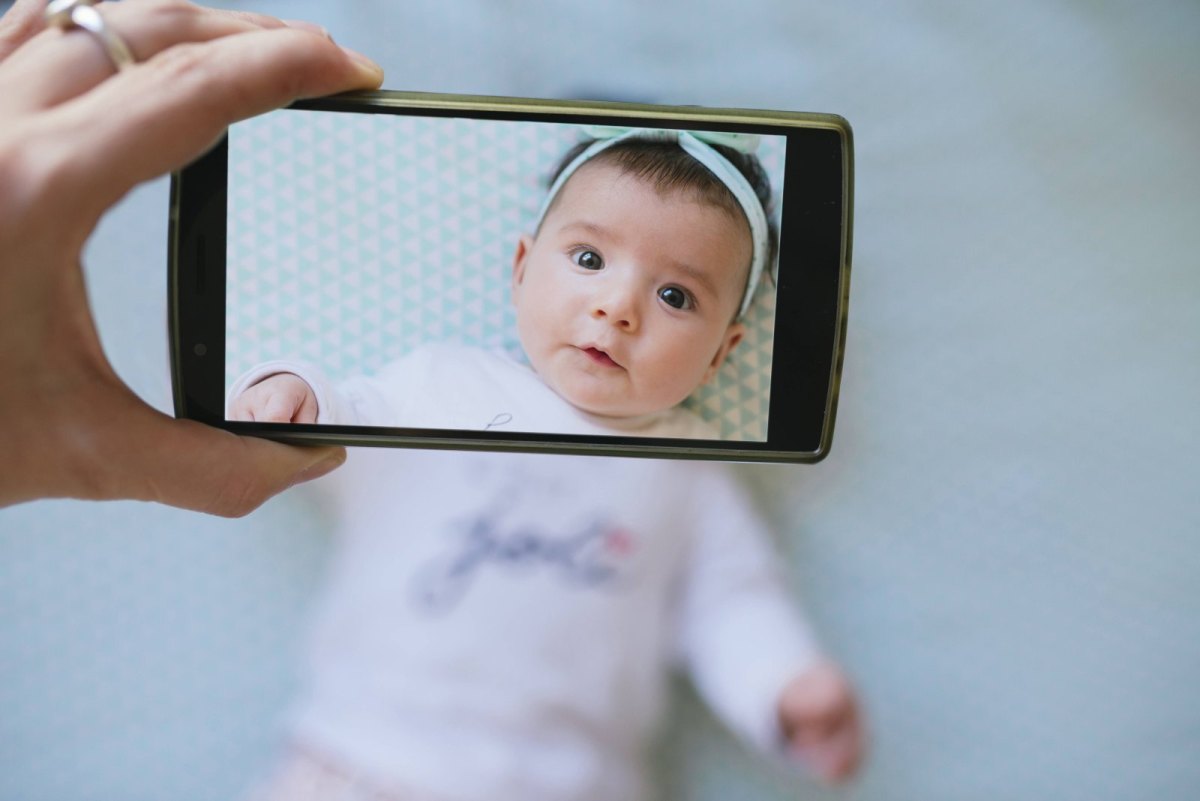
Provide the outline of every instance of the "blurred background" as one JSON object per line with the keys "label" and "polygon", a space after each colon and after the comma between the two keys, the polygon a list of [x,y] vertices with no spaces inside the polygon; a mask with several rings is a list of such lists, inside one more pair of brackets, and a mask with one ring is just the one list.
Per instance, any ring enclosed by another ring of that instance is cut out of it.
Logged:
{"label": "blurred background", "polygon": [[[530,0],[356,1],[223,3],[318,22],[386,67],[387,88],[774,108],[841,113],[855,126],[857,157],[854,257],[848,344],[833,454],[819,466],[738,468],[779,528],[799,597],[863,691],[873,739],[867,770],[851,787],[834,792],[765,764],[725,733],[682,684],[656,760],[663,800],[907,799],[1192,799],[1200,797],[1200,236],[1200,6],[1193,2],[835,3],[746,1],[572,4]],[[327,522],[311,496],[296,490],[235,522],[136,503],[37,502],[0,511],[0,800],[231,799],[264,767],[277,743],[279,716],[293,688],[293,659],[328,544]],[[85,254],[101,336],[119,373],[155,406],[171,408],[165,330],[167,184],[163,180],[137,190],[105,219]]]}

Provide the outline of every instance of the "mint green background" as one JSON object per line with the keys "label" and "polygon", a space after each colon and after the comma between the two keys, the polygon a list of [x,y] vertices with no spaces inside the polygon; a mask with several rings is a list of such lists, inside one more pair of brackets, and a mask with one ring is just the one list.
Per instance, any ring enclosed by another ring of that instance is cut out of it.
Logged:
{"label": "mint green background", "polygon": [[[860,687],[871,728],[871,754],[861,779],[845,790],[826,790],[749,754],[684,690],[660,739],[655,782],[664,801],[1188,801],[1200,798],[1200,413],[1200,103],[1200,5],[1191,2],[1099,3],[1082,0],[977,4],[777,1],[572,4],[546,0],[226,1],[222,5],[318,20],[343,43],[383,61],[391,88],[834,111],[852,121],[857,145],[854,262],[845,373],[832,454],[819,465],[736,467],[777,526],[796,589],[828,646]],[[0,799],[7,801],[229,801],[271,757],[297,665],[297,644],[330,547],[326,510],[305,490],[289,492],[243,519],[226,520],[140,503],[36,502],[0,510]],[[102,221],[83,257],[101,339],[119,375],[157,409],[171,410],[166,334],[167,183],[159,180],[133,192]]]}
{"label": "mint green background", "polygon": [[[521,358],[509,292],[513,252],[520,233],[531,231],[553,167],[581,135],[573,125],[285,110],[253,119],[231,128],[229,154],[227,333],[227,385],[252,365],[274,358],[299,359],[318,366],[334,379],[372,372],[423,342],[452,341],[507,351]],[[764,280],[745,320],[749,332],[711,384],[699,388],[687,403],[702,416],[718,425],[724,439],[765,441],[773,344],[774,284]],[[777,194],[781,189],[784,138],[764,137],[758,151]]]}

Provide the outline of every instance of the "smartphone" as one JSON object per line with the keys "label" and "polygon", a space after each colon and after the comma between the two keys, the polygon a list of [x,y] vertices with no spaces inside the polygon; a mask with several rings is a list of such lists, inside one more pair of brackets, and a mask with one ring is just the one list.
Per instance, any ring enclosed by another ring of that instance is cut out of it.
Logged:
{"label": "smartphone", "polygon": [[853,169],[851,128],[843,118],[828,114],[372,91],[312,99],[234,125],[211,151],[173,176],[171,189],[169,319],[175,414],[231,431],[297,443],[519,451],[774,462],[815,462],[827,455],[832,440],[845,338],[851,251]]}

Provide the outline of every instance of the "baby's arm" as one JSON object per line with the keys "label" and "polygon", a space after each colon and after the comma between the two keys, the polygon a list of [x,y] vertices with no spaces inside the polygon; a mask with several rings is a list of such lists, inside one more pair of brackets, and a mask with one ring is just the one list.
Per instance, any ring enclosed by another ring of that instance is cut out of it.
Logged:
{"label": "baby's arm", "polygon": [[704,500],[696,513],[692,548],[685,571],[678,629],[681,655],[700,693],[734,730],[769,752],[786,752],[796,757],[820,778],[835,782],[851,776],[862,755],[861,723],[854,691],[840,668],[823,656],[786,585],[765,527],[729,474],[715,467],[703,470],[692,497]]}
{"label": "baby's arm", "polygon": [[335,385],[318,369],[309,364],[284,360],[277,360],[259,364],[240,376],[228,392],[226,419],[241,421],[306,423],[349,425],[395,425],[396,411],[390,397],[392,388],[379,377],[358,376]]}

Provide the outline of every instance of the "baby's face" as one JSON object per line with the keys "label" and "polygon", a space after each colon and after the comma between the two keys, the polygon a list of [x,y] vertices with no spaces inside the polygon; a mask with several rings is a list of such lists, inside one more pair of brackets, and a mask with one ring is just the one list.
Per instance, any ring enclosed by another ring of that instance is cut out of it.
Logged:
{"label": "baby's face", "polygon": [[534,369],[550,387],[574,406],[597,415],[628,417],[659,411],[675,406],[712,377],[745,330],[733,321],[745,285],[752,248],[748,224],[715,206],[700,203],[681,193],[660,194],[652,184],[621,172],[616,166],[592,163],[580,168],[560,191],[536,238],[522,236],[514,258],[513,291],[520,341]]}

